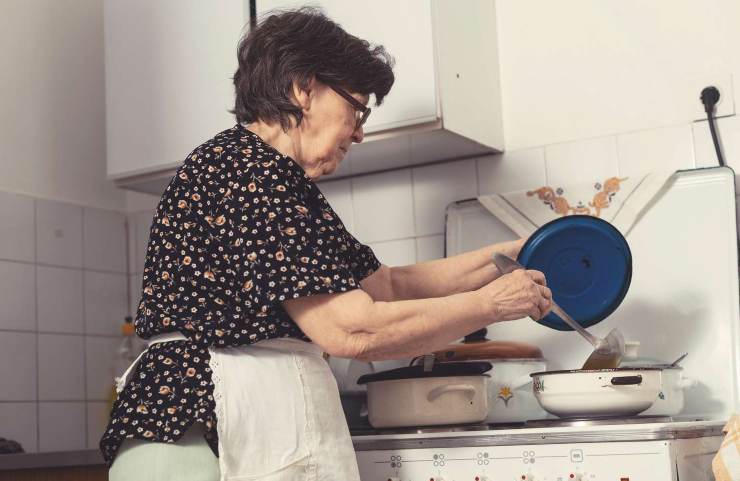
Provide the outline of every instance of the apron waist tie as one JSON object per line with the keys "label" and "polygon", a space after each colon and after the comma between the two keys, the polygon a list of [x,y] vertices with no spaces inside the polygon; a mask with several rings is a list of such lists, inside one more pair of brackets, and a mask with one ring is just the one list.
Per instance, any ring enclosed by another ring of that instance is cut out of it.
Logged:
{"label": "apron waist tie", "polygon": [[148,351],[149,348],[156,344],[165,342],[187,340],[188,338],[180,332],[170,332],[151,337],[148,341],[147,346],[128,367],[122,375],[115,378],[116,388],[117,394],[120,394],[124,389],[132,372],[136,367],[144,354]]}

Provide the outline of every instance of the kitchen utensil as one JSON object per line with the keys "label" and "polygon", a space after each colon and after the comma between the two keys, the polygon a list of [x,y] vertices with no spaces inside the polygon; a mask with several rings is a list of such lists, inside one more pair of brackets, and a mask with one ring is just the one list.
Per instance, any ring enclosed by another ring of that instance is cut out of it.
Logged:
{"label": "kitchen utensil", "polygon": [[491,364],[486,362],[435,363],[430,372],[425,370],[420,364],[366,375],[358,379],[358,384],[367,384],[369,423],[376,428],[439,425],[482,422],[488,414],[487,389],[488,374],[484,374],[491,369]]}
{"label": "kitchen utensil", "polygon": [[543,371],[548,368],[545,359],[539,358],[525,358],[523,359],[493,359],[487,360],[493,365],[488,382],[487,394],[488,398],[488,413],[485,423],[512,423],[544,418],[548,415],[542,408],[533,393],[531,373]]}
{"label": "kitchen utensil", "polygon": [[[526,241],[518,256],[518,262],[528,268],[544,272],[557,303],[583,327],[588,327],[603,320],[619,306],[628,291],[632,274],[632,259],[630,249],[622,234],[608,222],[593,216],[574,215],[560,218],[541,226]],[[572,330],[567,324],[553,312],[536,322],[558,330]]]}
{"label": "kitchen utensil", "polygon": [[662,369],[661,374],[661,384],[659,393],[653,405],[642,414],[648,416],[675,416],[681,414],[684,408],[685,402],[685,391],[690,388],[698,384],[697,380],[684,376],[684,369],[678,364],[686,357],[687,353],[683,353],[680,357],[671,363],[667,364],[658,360],[647,358],[640,358],[633,356],[623,361],[620,367],[627,368],[639,368],[643,367],[658,368]]}
{"label": "kitchen utensil", "polygon": [[531,419],[540,419],[548,415],[542,409],[535,398],[531,388],[532,380],[529,373],[546,370],[547,366],[541,350],[532,344],[512,341],[492,341],[486,338],[487,329],[483,328],[466,336],[461,343],[450,345],[446,348],[434,353],[437,362],[479,360],[490,362],[493,366],[487,388],[488,406],[488,415],[485,420],[486,423],[508,423],[521,422]]}
{"label": "kitchen utensil", "polygon": [[493,341],[486,338],[487,329],[483,328],[466,336],[461,343],[451,344],[444,349],[437,351],[433,353],[437,362],[476,360],[484,360],[489,361],[495,359],[530,358],[543,358],[543,353],[537,346],[523,342],[513,341]]}
{"label": "kitchen utensil", "polygon": [[590,417],[633,416],[641,413],[651,407],[657,398],[661,387],[661,368],[616,368],[595,370],[568,370],[537,372],[532,374],[534,393],[543,409],[559,417]]}
{"label": "kitchen utensil", "polygon": [[[614,368],[618,366],[624,353],[624,339],[620,331],[616,328],[611,330],[604,339],[600,339],[594,336],[568,315],[553,299],[552,302],[552,311],[556,313],[568,326],[575,330],[593,346],[594,350],[583,365],[582,369],[601,369]],[[525,269],[525,267],[509,257],[499,253],[494,253],[493,260],[499,271],[504,275],[519,269]]]}

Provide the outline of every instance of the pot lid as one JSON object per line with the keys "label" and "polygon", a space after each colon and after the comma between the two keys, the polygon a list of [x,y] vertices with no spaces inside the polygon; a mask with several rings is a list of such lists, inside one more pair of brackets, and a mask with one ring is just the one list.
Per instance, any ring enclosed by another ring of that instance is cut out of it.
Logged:
{"label": "pot lid", "polygon": [[[580,324],[586,328],[604,319],[618,307],[624,298],[630,285],[632,273],[632,259],[630,249],[622,234],[608,222],[596,217],[584,215],[573,215],[560,218],[543,225],[532,234],[520,251],[518,261],[527,268],[542,271],[545,275],[548,286],[552,291],[554,300]],[[563,331],[572,330],[553,312],[537,322],[551,328]]]}
{"label": "pot lid", "polygon": [[528,359],[541,360],[543,357],[543,353],[537,346],[523,342],[513,341],[493,341],[486,339],[484,334],[483,339],[478,339],[467,336],[462,343],[448,345],[445,349],[434,352],[435,360],[439,362],[475,360],[495,360],[518,359],[516,360]]}
{"label": "pot lid", "polygon": [[372,382],[392,380],[442,377],[465,376],[474,376],[483,375],[493,367],[490,362],[450,362],[448,363],[434,364],[431,371],[425,372],[422,365],[417,365],[399,368],[361,376],[356,383],[361,385]]}
{"label": "pot lid", "polygon": [[619,372],[651,371],[661,371],[662,369],[658,367],[654,367],[624,367],[601,369],[582,369],[562,370],[546,371],[531,373],[529,377],[538,377],[557,374],[580,373],[596,373]]}

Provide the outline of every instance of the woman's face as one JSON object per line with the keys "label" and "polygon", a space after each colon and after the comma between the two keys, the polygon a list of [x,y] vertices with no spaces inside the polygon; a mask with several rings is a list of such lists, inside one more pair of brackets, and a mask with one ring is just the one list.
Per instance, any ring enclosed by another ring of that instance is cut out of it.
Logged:
{"label": "woman's face", "polygon": [[[297,128],[300,140],[296,155],[296,159],[311,178],[315,180],[322,176],[334,172],[349,150],[352,144],[362,142],[364,135],[362,127],[356,129],[357,121],[360,114],[349,102],[323,83],[314,81],[308,94],[308,103],[302,103],[304,116],[302,122]],[[357,94],[350,92],[352,96],[364,105],[369,101],[368,96]]]}

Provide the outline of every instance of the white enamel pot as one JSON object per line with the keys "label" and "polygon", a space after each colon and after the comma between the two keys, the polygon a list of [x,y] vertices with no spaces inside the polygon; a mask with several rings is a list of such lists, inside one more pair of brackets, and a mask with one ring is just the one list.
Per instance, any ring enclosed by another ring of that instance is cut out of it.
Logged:
{"label": "white enamel pot", "polygon": [[[435,365],[431,373],[423,373],[423,366],[413,366],[366,375],[358,379],[358,384],[367,384],[368,418],[370,424],[376,428],[423,426],[472,423],[483,422],[488,414],[487,389],[488,375],[483,372],[490,370],[491,364],[482,362],[450,363],[443,365]],[[458,366],[464,364],[469,366]]]}
{"label": "white enamel pot", "polygon": [[658,416],[674,416],[679,414],[683,411],[684,405],[684,393],[686,389],[696,385],[698,381],[683,377],[683,368],[679,366],[662,366],[661,383],[660,390],[652,406],[641,414],[643,415]]}
{"label": "white enamel pot", "polygon": [[542,408],[555,416],[568,418],[575,417],[592,417],[633,416],[648,410],[656,400],[661,388],[661,368],[624,368],[593,370],[579,370],[549,371],[533,373],[533,391]]}
{"label": "white enamel pot", "polygon": [[545,418],[547,414],[542,408],[533,393],[531,373],[545,371],[547,362],[542,358],[536,359],[487,359],[493,366],[488,384],[488,415],[486,419],[486,423],[513,423]]}

